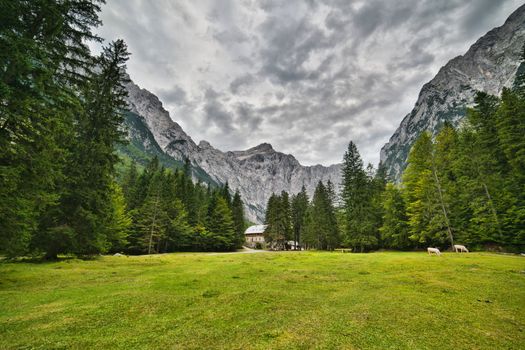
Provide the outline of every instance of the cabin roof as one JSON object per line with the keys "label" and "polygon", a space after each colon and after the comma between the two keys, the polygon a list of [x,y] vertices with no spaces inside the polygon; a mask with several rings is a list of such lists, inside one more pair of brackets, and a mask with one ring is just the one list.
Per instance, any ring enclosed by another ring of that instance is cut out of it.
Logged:
{"label": "cabin roof", "polygon": [[249,227],[248,227],[245,232],[245,235],[252,234],[263,234],[268,225],[254,225]]}

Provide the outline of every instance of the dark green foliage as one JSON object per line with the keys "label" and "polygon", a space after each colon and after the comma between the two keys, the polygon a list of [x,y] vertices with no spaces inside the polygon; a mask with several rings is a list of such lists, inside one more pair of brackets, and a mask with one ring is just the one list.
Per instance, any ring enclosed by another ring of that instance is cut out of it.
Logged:
{"label": "dark green foliage", "polygon": [[237,241],[237,247],[241,247],[245,241],[244,230],[245,232],[245,226],[244,209],[240,194],[236,190],[232,203],[232,212],[234,228],[235,233]]}
{"label": "dark green foliage", "polygon": [[381,237],[382,246],[387,248],[400,249],[408,249],[413,245],[409,237],[409,229],[405,203],[401,192],[394,184],[388,183],[381,197],[383,218],[382,216],[382,225],[379,229]]}
{"label": "dark green foliage", "polygon": [[53,258],[59,253],[95,254],[110,249],[112,243],[123,242],[125,229],[116,217],[121,215],[113,178],[115,162],[114,146],[122,137],[121,127],[125,93],[122,84],[127,53],[125,44],[120,40],[109,45],[99,57],[92,57],[86,43],[101,40],[90,31],[101,23],[98,18],[101,1],[1,1],[0,6],[0,134],[0,238],[2,249],[8,256],[42,252]]}
{"label": "dark green foliage", "polygon": [[340,238],[333,200],[330,192],[322,182],[318,182],[312,201],[307,210],[306,217],[304,221],[303,231],[304,231],[302,242],[306,249],[312,249],[332,250],[340,245]]}
{"label": "dark green foliage", "polygon": [[265,236],[265,242],[269,244],[272,248],[279,249],[284,249],[285,245],[287,229],[287,220],[283,217],[282,204],[281,197],[277,195],[272,194],[269,199],[267,204],[266,211],[265,223],[267,226],[264,236]]}
{"label": "dark green foliage", "polygon": [[443,178],[434,144],[429,133],[424,132],[417,140],[410,153],[407,168],[403,176],[405,198],[407,205],[407,215],[409,219],[411,239],[422,245],[435,245],[444,246],[449,238],[449,244],[453,244],[450,220],[449,198],[443,183]]}
{"label": "dark green foliage", "polygon": [[[91,30],[100,24],[98,13],[104,1],[80,1],[15,0],[0,2],[0,125],[0,252],[9,256],[41,253],[52,259],[59,254],[93,255],[106,252],[126,251],[135,253],[172,251],[178,249],[201,249],[198,236],[212,234],[219,238],[206,241],[227,250],[239,243],[239,238],[232,239],[228,222],[232,221],[228,188],[213,190],[192,183],[192,176],[205,179],[206,173],[187,162],[184,174],[165,171],[160,167],[183,168],[182,164],[169,160],[160,147],[153,150],[140,149],[133,138],[128,148],[123,141],[126,135],[124,125],[126,117],[137,130],[143,126],[137,117],[126,111],[125,64],[129,56],[126,45],[121,39],[110,43],[98,57],[93,57],[88,48],[88,41],[101,41]],[[120,181],[122,188],[116,184],[116,166],[119,161],[116,151],[135,150],[126,154],[146,167],[141,173],[134,162]],[[219,200],[213,211],[213,230],[200,229],[206,223],[209,198],[218,196],[220,190],[227,202],[227,213]],[[155,153],[157,157],[146,165],[145,151]],[[237,221],[241,215],[237,197]],[[144,139],[151,138],[151,134],[139,133]],[[221,225],[217,224],[221,215],[225,217]]]}
{"label": "dark green foliage", "polygon": [[129,233],[128,244],[124,251],[131,254],[160,253],[179,251],[223,251],[232,250],[240,246],[244,241],[244,220],[242,199],[236,192],[230,208],[226,202],[225,187],[217,188],[206,187],[200,184],[194,184],[188,176],[192,173],[190,165],[187,161],[185,171],[172,171],[160,167],[158,158],[154,157],[146,166],[140,174],[135,164],[131,163],[128,170],[123,176],[123,186],[128,208],[132,214],[133,220],[132,228]]}
{"label": "dark green foliage", "polygon": [[306,228],[305,223],[309,202],[308,196],[305,187],[303,186],[300,192],[296,195],[292,196],[291,206],[291,210],[293,233],[293,240],[299,244],[302,244],[302,237],[304,234]]}
{"label": "dark green foliage", "polygon": [[343,243],[351,248],[355,251],[363,252],[374,248],[378,246],[377,231],[377,223],[374,217],[371,186],[370,181],[363,168],[363,163],[356,146],[353,142],[350,142],[347,150],[344,156],[342,172],[342,193],[341,195],[346,216],[346,231],[343,236]]}
{"label": "dark green foliage", "polygon": [[497,247],[515,250],[524,248],[525,226],[524,176],[525,168],[525,106],[524,99],[520,94],[520,84],[515,84],[515,90],[504,89],[500,99],[481,92],[477,94],[474,107],[467,112],[467,124],[457,132],[449,125],[445,125],[433,141],[429,134],[423,134],[414,145],[409,158],[409,163],[403,178],[403,192],[407,208],[407,214],[411,236],[417,243],[429,245],[446,246],[452,243],[452,237],[460,244],[467,244],[472,248]]}
{"label": "dark green foliage", "polygon": [[64,188],[55,222],[57,227],[70,227],[75,233],[75,241],[68,252],[84,255],[90,255],[108,251],[109,245],[105,231],[108,224],[108,214],[112,212],[111,188],[115,171],[114,166],[119,160],[114,151],[115,144],[123,140],[124,135],[120,127],[123,121],[122,111],[126,108],[125,98],[127,93],[122,84],[125,80],[125,63],[128,58],[127,48],[123,41],[119,40],[110,44],[98,59],[99,72],[92,74],[84,96],[84,112],[79,115],[74,131],[74,140],[70,147],[64,170],[65,179]]}
{"label": "dark green foliage", "polygon": [[226,251],[235,249],[238,245],[238,239],[234,230],[234,224],[231,211],[225,198],[219,195],[216,201],[212,201],[211,207],[209,208],[210,212],[207,223],[207,228],[210,233],[205,246],[206,250],[219,251]]}

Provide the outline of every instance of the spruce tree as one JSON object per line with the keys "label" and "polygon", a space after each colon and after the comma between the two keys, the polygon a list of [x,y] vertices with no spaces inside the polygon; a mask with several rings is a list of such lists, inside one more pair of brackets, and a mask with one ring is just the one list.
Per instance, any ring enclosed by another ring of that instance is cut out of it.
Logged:
{"label": "spruce tree", "polygon": [[237,240],[237,247],[241,247],[244,244],[245,240],[244,232],[245,230],[244,209],[241,197],[238,191],[236,191],[232,203],[232,212],[235,232]]}
{"label": "spruce tree", "polygon": [[234,224],[232,214],[227,202],[222,196],[217,196],[210,210],[210,214],[208,220],[207,230],[209,231],[211,237],[207,250],[216,250],[223,251],[234,250],[237,246],[238,241],[234,229]]}
{"label": "spruce tree", "polygon": [[287,241],[293,238],[292,232],[291,215],[291,206],[290,202],[289,195],[286,191],[282,191],[280,197],[279,206],[280,204],[279,216],[279,220],[281,223],[285,240]]}
{"label": "spruce tree", "polygon": [[105,234],[109,245],[109,252],[119,252],[124,250],[128,244],[128,240],[127,239],[132,226],[132,219],[126,209],[126,201],[121,187],[117,183],[112,183],[111,188],[111,199],[110,212],[108,216]]}
{"label": "spruce tree", "polygon": [[405,187],[405,191],[411,238],[420,244],[443,245],[449,239],[451,246],[453,243],[453,236],[451,228],[449,211],[442,181],[436,167],[434,149],[434,144],[429,133],[425,131],[417,140],[411,149],[408,160],[408,165],[403,176],[403,183]]}
{"label": "spruce tree", "polygon": [[376,233],[373,226],[368,218],[370,214],[371,206],[371,201],[367,177],[363,167],[363,163],[356,146],[353,142],[350,142],[347,150],[344,155],[342,171],[342,193],[341,195],[346,216],[346,230],[344,238],[344,243],[349,246],[355,251],[363,252],[377,246],[377,240]]}
{"label": "spruce tree", "polygon": [[193,230],[189,223],[187,212],[181,200],[180,199],[176,199],[168,204],[167,212],[168,220],[168,225],[166,235],[165,245],[163,249],[164,252],[170,252],[176,250],[189,250],[194,245],[193,238]]}
{"label": "spruce tree", "polygon": [[90,255],[106,251],[108,246],[107,239],[104,235],[108,212],[111,212],[111,185],[115,171],[114,166],[119,160],[114,151],[115,144],[123,141],[124,135],[121,125],[124,119],[123,112],[127,105],[124,98],[128,95],[123,85],[126,80],[125,65],[129,55],[125,43],[121,40],[117,40],[104,49],[97,61],[100,71],[91,75],[90,84],[86,87],[83,112],[79,117],[75,130],[75,139],[70,148],[70,153],[65,170],[66,180],[65,190],[60,200],[61,204],[61,214],[57,221],[61,226],[65,225],[73,229],[75,234],[75,242],[70,251],[77,254]]}
{"label": "spruce tree", "polygon": [[134,221],[136,223],[135,236],[130,248],[134,251],[150,254],[158,252],[159,242],[166,238],[167,232],[170,222],[166,207],[162,197],[163,172],[159,171],[153,175],[145,201],[139,209],[135,212]]}
{"label": "spruce tree", "polygon": [[282,208],[281,197],[277,195],[272,194],[269,199],[267,204],[265,222],[267,226],[264,234],[265,238],[265,242],[269,244],[272,248],[277,249],[284,249],[285,245],[287,230],[286,224],[286,220],[283,220],[284,216],[282,212]]}
{"label": "spruce tree", "polygon": [[401,191],[393,184],[389,183],[382,194],[382,201],[383,210],[382,225],[379,230],[381,234],[381,240],[384,248],[401,249],[406,249],[410,247],[412,243],[409,238],[409,230],[405,204]]}
{"label": "spruce tree", "polygon": [[[63,177],[64,160],[67,154],[66,146],[70,139],[76,116],[82,112],[80,92],[88,82],[86,76],[92,64],[92,58],[86,43],[101,40],[91,30],[100,24],[98,17],[101,1],[80,2],[76,1],[59,2],[53,1],[24,1],[14,0],[0,2],[0,110],[0,250],[10,256],[25,254],[31,249],[40,251],[53,248],[34,235],[42,230],[39,226],[49,224],[53,221],[48,211],[55,210],[58,197],[59,183]],[[67,238],[56,243],[62,246]]]}
{"label": "spruce tree", "polygon": [[304,232],[305,226],[306,213],[309,205],[309,201],[306,189],[303,184],[301,191],[296,195],[292,197],[291,206],[291,210],[293,233],[293,239],[297,244],[302,245],[302,239],[301,237]]}

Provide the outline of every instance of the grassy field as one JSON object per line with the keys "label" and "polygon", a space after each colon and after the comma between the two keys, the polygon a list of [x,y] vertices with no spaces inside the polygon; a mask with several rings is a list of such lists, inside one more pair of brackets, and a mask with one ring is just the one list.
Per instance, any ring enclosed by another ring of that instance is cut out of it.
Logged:
{"label": "grassy field", "polygon": [[456,254],[429,257],[426,253],[393,253],[349,254],[318,252],[285,252],[252,254],[176,254],[136,257],[105,257],[92,261],[69,260],[53,263],[0,263],[0,349],[88,349],[92,348],[149,349],[308,349],[312,348],[333,349],[525,349],[525,258],[484,253]]}

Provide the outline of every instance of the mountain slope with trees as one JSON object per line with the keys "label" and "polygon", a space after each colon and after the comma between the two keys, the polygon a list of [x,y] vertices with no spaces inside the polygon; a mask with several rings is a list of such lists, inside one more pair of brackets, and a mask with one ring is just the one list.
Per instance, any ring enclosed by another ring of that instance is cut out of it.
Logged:
{"label": "mountain slope with trees", "polygon": [[401,180],[401,175],[406,166],[410,148],[421,133],[428,130],[435,136],[446,121],[456,127],[465,119],[467,108],[474,105],[474,101],[477,91],[482,91],[495,96],[500,95],[504,87],[511,87],[519,65],[522,46],[525,42],[525,4],[510,15],[503,25],[490,31],[469,48],[466,53],[451,60],[444,66],[432,80],[423,86],[413,109],[403,120],[398,128],[381,150],[381,161],[386,167],[389,175],[397,181]]}

